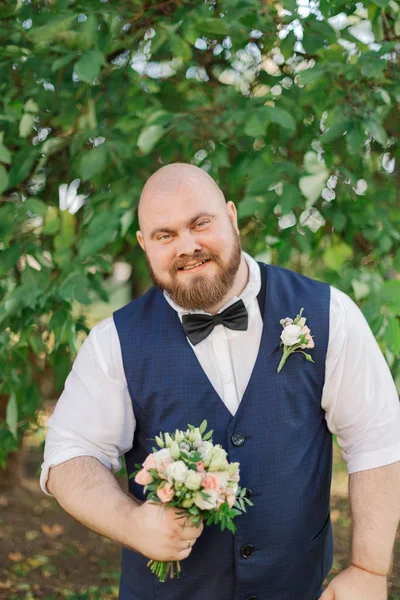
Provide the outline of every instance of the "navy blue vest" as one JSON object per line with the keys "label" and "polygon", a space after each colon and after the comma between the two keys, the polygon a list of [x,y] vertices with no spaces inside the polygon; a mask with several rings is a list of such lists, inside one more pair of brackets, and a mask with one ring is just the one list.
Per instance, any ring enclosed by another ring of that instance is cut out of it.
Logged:
{"label": "navy blue vest", "polygon": [[[125,456],[128,474],[152,451],[154,437],[160,432],[186,428],[188,423],[198,426],[204,418],[214,431],[213,440],[227,450],[230,461],[239,461],[241,466],[241,485],[252,490],[254,506],[236,519],[237,531],[235,536],[214,526],[205,528],[189,557],[183,562],[181,579],[158,582],[146,566],[148,559],[133,551],[123,548],[119,600],[315,600],[319,597],[322,583],[332,566],[333,552],[332,531],[329,512],[332,456],[332,440],[321,405],[329,331],[330,289],[328,285],[276,266],[262,265],[267,275],[263,330],[258,356],[248,385],[235,416],[231,415],[206,376],[186,338],[178,316],[158,289],[152,288],[143,296],[113,314],[120,341],[124,368],[137,424],[132,448]],[[284,317],[295,317],[302,306],[316,345],[312,352],[315,364],[308,362],[302,354],[291,355],[282,371],[276,374],[282,351],[279,347],[282,328],[279,322]],[[129,479],[130,491],[138,498],[143,499],[143,487]]]}

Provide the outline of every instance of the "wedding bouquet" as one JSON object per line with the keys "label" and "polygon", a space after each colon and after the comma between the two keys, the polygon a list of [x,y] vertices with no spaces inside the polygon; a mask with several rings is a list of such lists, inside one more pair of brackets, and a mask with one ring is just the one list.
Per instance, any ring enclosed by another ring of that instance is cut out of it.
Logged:
{"label": "wedding bouquet", "polygon": [[[138,470],[133,473],[136,482],[144,486],[144,490],[147,495],[147,501],[181,509],[180,515],[187,518],[192,524],[198,527],[203,519],[204,525],[219,524],[222,531],[226,528],[235,534],[236,529],[233,520],[236,516],[246,511],[245,504],[252,505],[251,501],[245,497],[246,489],[239,487],[239,462],[228,463],[226,451],[219,445],[212,443],[212,430],[206,433],[207,421],[203,421],[199,428],[189,425],[186,431],[176,430],[174,434],[160,433],[155,439],[159,449],[153,447],[153,453],[147,456],[143,464],[135,464]],[[168,575],[172,578],[181,576],[179,560],[166,562],[150,560],[148,565],[160,581],[164,581]]]}

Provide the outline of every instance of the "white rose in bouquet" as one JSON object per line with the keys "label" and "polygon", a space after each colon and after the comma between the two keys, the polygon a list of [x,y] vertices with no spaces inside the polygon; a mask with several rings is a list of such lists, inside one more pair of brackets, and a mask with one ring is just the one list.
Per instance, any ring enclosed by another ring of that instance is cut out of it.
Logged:
{"label": "white rose in bouquet", "polygon": [[173,459],[169,448],[164,448],[154,453],[154,457],[156,462],[157,468],[160,468],[172,462]]}
{"label": "white rose in bouquet", "polygon": [[207,441],[203,441],[199,446],[197,450],[206,468],[207,466],[208,468],[209,462],[211,459],[213,449],[213,445],[212,443]]}
{"label": "white rose in bouquet", "polygon": [[167,465],[166,470],[166,475],[169,482],[171,483],[174,481],[182,483],[184,482],[188,473],[188,468],[183,461],[178,460]]}
{"label": "white rose in bouquet", "polygon": [[197,490],[201,487],[202,479],[203,479],[202,475],[201,475],[195,471],[191,470],[189,470],[185,480],[185,486],[190,490]]}
{"label": "white rose in bouquet", "polygon": [[226,469],[228,465],[226,457],[228,456],[226,452],[221,446],[217,445],[214,447],[210,463],[209,464],[209,471],[221,471]]}

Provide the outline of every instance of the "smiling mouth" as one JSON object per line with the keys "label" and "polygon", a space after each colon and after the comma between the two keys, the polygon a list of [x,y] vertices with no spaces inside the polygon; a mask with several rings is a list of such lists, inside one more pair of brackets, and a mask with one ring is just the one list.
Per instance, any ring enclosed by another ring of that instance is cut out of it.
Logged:
{"label": "smiling mouth", "polygon": [[179,270],[182,271],[189,271],[195,269],[197,269],[206,263],[209,262],[210,259],[205,259],[207,260],[199,261],[199,262],[192,265],[188,265],[180,268]]}

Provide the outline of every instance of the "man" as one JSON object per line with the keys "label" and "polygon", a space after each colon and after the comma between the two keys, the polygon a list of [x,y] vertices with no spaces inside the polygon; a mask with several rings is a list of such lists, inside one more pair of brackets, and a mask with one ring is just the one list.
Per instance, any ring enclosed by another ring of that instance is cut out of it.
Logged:
{"label": "man", "polygon": [[[123,545],[120,600],[166,599],[171,600],[339,600],[387,600],[387,578],[400,509],[400,408],[393,380],[365,319],[349,297],[328,285],[275,266],[259,264],[241,250],[236,210],[209,176],[193,165],[173,164],[160,169],[146,182],[140,200],[138,241],[143,249],[155,287],[95,327],[81,348],[49,425],[41,482],[44,491],[52,493],[66,510],[88,527]],[[214,432],[214,442],[223,444],[231,460],[241,463],[241,485],[250,488],[254,506],[238,518],[235,536],[212,527],[181,526],[173,508],[160,509],[143,501],[142,488],[130,479],[130,495],[123,494],[110,470],[118,470],[123,453],[130,474],[151,450],[156,433],[199,424],[205,417]],[[321,584],[332,566],[332,535],[329,510],[333,432],[337,434],[349,470],[353,525],[352,564],[339,574],[322,594]],[[280,319],[294,318],[302,307],[314,340],[311,363],[300,352],[290,355],[280,374],[276,371],[282,355]],[[159,584],[146,567],[147,560],[182,560],[182,578]]]}

